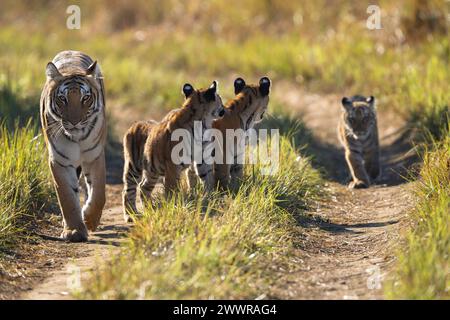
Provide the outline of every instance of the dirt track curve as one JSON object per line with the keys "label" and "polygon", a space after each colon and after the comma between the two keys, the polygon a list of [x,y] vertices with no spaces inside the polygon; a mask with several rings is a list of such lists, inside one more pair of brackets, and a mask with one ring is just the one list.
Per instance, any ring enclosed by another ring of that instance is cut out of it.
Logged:
{"label": "dirt track curve", "polygon": [[382,176],[378,184],[368,189],[350,190],[346,186],[349,181],[349,174],[346,168],[343,151],[337,140],[337,123],[340,110],[340,101],[342,97],[333,95],[323,96],[300,93],[287,85],[286,94],[278,98],[295,113],[300,113],[305,123],[312,132],[314,141],[311,147],[316,161],[324,171],[331,198],[318,204],[316,209],[298,221],[302,235],[297,252],[298,270],[285,276],[280,287],[275,289],[275,296],[287,299],[383,299],[383,284],[389,274],[395,260],[394,254],[402,233],[408,222],[407,215],[414,203],[411,190],[412,183],[406,183],[404,177],[406,171],[415,161],[414,153],[411,149],[409,135],[401,118],[391,113],[379,112],[379,123],[381,151]]}
{"label": "dirt track curve", "polygon": [[[301,235],[296,256],[298,268],[293,272],[283,275],[279,285],[269,294],[273,297],[291,299],[361,299],[382,298],[382,283],[393,264],[395,246],[407,221],[406,216],[413,203],[410,183],[404,183],[400,176],[405,166],[409,165],[410,158],[405,155],[410,148],[402,130],[403,122],[393,114],[380,113],[379,117],[382,154],[383,177],[378,185],[366,190],[350,190],[345,187],[347,172],[343,158],[342,150],[338,146],[336,135],[336,122],[340,107],[340,97],[332,95],[324,96],[301,93],[292,84],[279,84],[285,89],[273,91],[277,98],[285,104],[286,108],[301,116],[313,134],[314,140],[311,147],[316,157],[316,164],[323,168],[331,198],[317,204],[317,208],[298,221]],[[121,183],[120,178],[122,169],[120,155],[109,159],[108,171],[107,204],[99,231],[94,233],[87,244],[70,244],[75,253],[67,263],[55,264],[55,268],[47,268],[45,278],[41,274],[38,281],[34,281],[27,291],[18,296],[23,299],[71,299],[70,289],[77,285],[74,276],[81,273],[81,281],[85,280],[91,270],[100,267],[105,259],[116,253],[121,242],[125,240],[124,235],[128,229],[122,219],[120,204]],[[126,119],[116,124],[118,136],[135,119]],[[120,150],[120,146],[113,147]]]}

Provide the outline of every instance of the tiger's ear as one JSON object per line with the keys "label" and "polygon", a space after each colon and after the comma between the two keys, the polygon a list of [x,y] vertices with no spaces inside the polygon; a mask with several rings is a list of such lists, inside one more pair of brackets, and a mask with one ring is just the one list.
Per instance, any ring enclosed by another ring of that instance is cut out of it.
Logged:
{"label": "tiger's ear", "polygon": [[366,98],[366,102],[368,103],[371,108],[375,108],[375,100],[374,96],[369,96],[371,97]]}
{"label": "tiger's ear", "polygon": [[269,95],[271,83],[270,79],[267,77],[262,77],[259,82],[259,90],[262,96],[265,97],[265,96]]}
{"label": "tiger's ear", "polygon": [[351,99],[347,98],[348,97],[343,97],[341,101],[342,105],[347,111],[351,109],[353,107]]}
{"label": "tiger's ear", "polygon": [[190,97],[194,91],[195,90],[194,88],[191,84],[187,83],[183,85],[182,90],[183,93],[186,99]]}
{"label": "tiger's ear", "polygon": [[210,102],[215,101],[217,89],[218,89],[218,82],[215,80],[214,80],[211,85],[206,91],[204,94],[204,96],[207,102]]}
{"label": "tiger's ear", "polygon": [[242,78],[238,77],[234,82],[234,91],[236,95],[240,93],[242,91],[246,84],[244,80]]}
{"label": "tiger's ear", "polygon": [[94,75],[96,71],[97,63],[97,61],[94,61],[86,70],[86,72],[85,70],[86,75]]}
{"label": "tiger's ear", "polygon": [[60,73],[55,65],[51,62],[49,62],[46,67],[46,74],[47,80],[56,80],[59,78],[63,77]]}

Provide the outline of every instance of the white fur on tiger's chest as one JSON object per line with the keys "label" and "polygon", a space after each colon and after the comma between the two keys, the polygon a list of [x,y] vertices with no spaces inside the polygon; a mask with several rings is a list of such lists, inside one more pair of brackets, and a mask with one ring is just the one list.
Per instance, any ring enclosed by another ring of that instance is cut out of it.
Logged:
{"label": "white fur on tiger's chest", "polygon": [[[55,161],[61,165],[66,166],[71,166],[76,167],[80,166],[83,162],[88,163],[98,158],[104,147],[104,144],[100,141],[102,132],[103,122],[105,121],[102,112],[99,112],[94,126],[88,136],[83,140],[78,142],[70,140],[68,137],[62,134],[56,139],[50,139],[49,150],[49,157],[51,161]],[[80,132],[79,136],[75,136],[76,140],[86,135],[89,125]]]}

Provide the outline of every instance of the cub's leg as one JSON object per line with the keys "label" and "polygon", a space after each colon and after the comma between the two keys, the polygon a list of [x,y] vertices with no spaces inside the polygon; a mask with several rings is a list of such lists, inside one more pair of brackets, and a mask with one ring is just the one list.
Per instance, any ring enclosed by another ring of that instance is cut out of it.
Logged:
{"label": "cub's leg", "polygon": [[365,167],[366,171],[372,180],[373,181],[377,179],[380,176],[381,172],[379,156],[379,151],[378,146],[377,148],[370,151],[365,154]]}
{"label": "cub's leg", "polygon": [[195,172],[197,176],[201,179],[204,186],[206,192],[211,192],[214,188],[214,183],[213,166],[205,163],[197,164],[194,163],[195,167]]}
{"label": "cub's leg", "polygon": [[141,199],[144,204],[148,201],[150,200],[151,194],[159,179],[159,175],[148,170],[144,169],[143,174],[143,179],[141,183],[140,182]]}
{"label": "cub's leg", "polygon": [[55,162],[50,162],[50,168],[53,176],[55,188],[57,192],[58,201],[62,212],[63,218],[64,229],[61,235],[62,239],[73,242],[80,242],[87,241],[88,237],[88,233],[85,224],[83,223],[79,199],[79,187],[76,170],[73,166],[62,166]]}
{"label": "cub's leg", "polygon": [[214,185],[218,185],[221,190],[225,190],[229,187],[230,181],[230,165],[228,164],[215,164],[214,167]]}
{"label": "cub's leg", "polygon": [[82,167],[85,177],[87,189],[88,197],[82,211],[83,220],[87,228],[91,231],[95,231],[100,222],[100,220],[106,200],[105,191],[106,178],[105,155],[103,151],[97,159],[89,163],[83,163]]}
{"label": "cub's leg", "polygon": [[186,176],[188,185],[188,189],[190,190],[195,188],[197,184],[197,181],[198,177],[195,169],[195,165],[193,163],[186,171]]}
{"label": "cub's leg", "polygon": [[234,190],[238,190],[241,182],[243,178],[243,165],[241,164],[234,164],[230,166],[231,188]]}
{"label": "cub's leg", "polygon": [[171,162],[168,162],[165,167],[165,193],[166,197],[169,197],[174,194],[174,192],[178,189],[180,180],[180,176],[182,168],[176,165]]}
{"label": "cub's leg", "polygon": [[133,222],[129,214],[130,211],[137,212],[136,201],[136,197],[137,187],[140,182],[142,178],[142,171],[131,163],[128,157],[125,157],[124,171],[123,176],[123,183],[124,185],[122,195],[122,200],[124,219],[127,222]]}
{"label": "cub's leg", "polygon": [[345,155],[346,160],[353,179],[353,180],[349,185],[350,188],[366,188],[370,186],[369,178],[364,167],[363,158],[360,153],[352,152],[350,150],[346,150]]}

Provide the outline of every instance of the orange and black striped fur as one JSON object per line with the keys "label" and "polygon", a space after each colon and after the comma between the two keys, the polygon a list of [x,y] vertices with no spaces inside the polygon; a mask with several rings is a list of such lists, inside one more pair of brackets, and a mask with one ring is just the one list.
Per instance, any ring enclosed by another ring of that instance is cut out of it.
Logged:
{"label": "orange and black striped fur", "polygon": [[353,180],[349,185],[350,188],[365,188],[369,187],[371,183],[380,176],[379,144],[375,100],[373,96],[367,98],[363,96],[354,96],[350,98],[344,97],[342,100],[342,112],[338,128],[338,132],[339,138],[345,150],[345,157],[352,176]]}
{"label": "orange and black striped fur", "polygon": [[[64,227],[61,237],[66,240],[75,242],[87,240],[88,234],[87,229],[94,231],[99,223],[105,201],[105,179],[106,175],[105,162],[106,125],[104,87],[102,75],[99,66],[86,54],[76,51],[63,51],[56,55],[52,62],[47,63],[46,70],[47,79],[41,95],[40,108],[40,115],[44,138],[48,149],[50,166],[59,202],[63,217]],[[83,171],[87,189],[87,199],[82,209],[80,205],[79,192],[79,178]]]}
{"label": "orange and black striped fur", "polygon": [[[236,160],[244,155],[235,152],[231,163],[227,163],[226,150],[230,150],[227,146],[227,140],[226,136],[229,129],[235,131],[240,129],[244,132],[254,127],[257,123],[261,122],[268,106],[271,81],[266,77],[262,77],[257,85],[248,84],[241,78],[237,78],[234,82],[234,87],[235,97],[226,103],[225,108],[226,112],[223,118],[214,121],[213,128],[220,130],[224,139],[220,144],[221,146],[218,157],[223,159],[222,163],[215,163],[214,167],[215,185],[223,189],[230,188],[237,188],[243,175],[243,164]],[[236,151],[238,142],[234,139],[234,146],[230,147]]]}
{"label": "orange and black striped fur", "polygon": [[[123,180],[124,184],[123,195],[123,207],[125,220],[131,222],[129,211],[137,212],[136,203],[137,185],[139,184],[141,195],[144,199],[148,199],[159,178],[164,177],[166,195],[174,191],[178,186],[181,172],[193,163],[194,153],[189,149],[189,160],[185,163],[175,159],[172,153],[174,147],[180,143],[178,139],[172,140],[176,132],[183,132],[189,135],[192,144],[193,139],[194,123],[200,124],[203,130],[212,127],[212,122],[224,113],[221,97],[217,92],[217,82],[216,81],[207,89],[195,90],[191,84],[185,84],[182,89],[186,99],[182,107],[172,111],[159,123],[152,121],[135,123],[126,133],[123,140],[125,161]],[[212,165],[197,164],[197,173],[208,189],[212,188],[213,181]]]}

